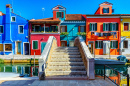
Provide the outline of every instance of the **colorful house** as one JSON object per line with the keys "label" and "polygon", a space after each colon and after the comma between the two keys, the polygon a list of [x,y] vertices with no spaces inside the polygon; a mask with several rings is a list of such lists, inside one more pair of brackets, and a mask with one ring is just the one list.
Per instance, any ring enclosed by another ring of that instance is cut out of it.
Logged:
{"label": "colorful house", "polygon": [[29,55],[29,42],[28,37],[29,39],[28,34],[28,20],[14,13],[13,14],[13,10],[10,4],[7,4],[6,7],[6,14],[5,14],[1,12],[0,13],[0,55],[10,55],[17,54],[21,55],[21,54],[25,55]]}
{"label": "colorful house", "polygon": [[87,31],[86,39],[86,43],[89,47],[90,50],[92,54],[99,55],[108,55],[106,54],[115,55],[119,55],[119,51],[120,47],[119,45],[121,37],[120,39],[120,15],[114,14],[112,14],[113,9],[112,8],[112,4],[108,2],[105,2],[100,4],[98,9],[97,10],[94,15],[84,15],[85,18],[86,16],[86,33]]}
{"label": "colorful house", "polygon": [[128,14],[122,14],[121,17],[121,54],[124,54],[122,55],[126,54],[130,54],[130,15]]}

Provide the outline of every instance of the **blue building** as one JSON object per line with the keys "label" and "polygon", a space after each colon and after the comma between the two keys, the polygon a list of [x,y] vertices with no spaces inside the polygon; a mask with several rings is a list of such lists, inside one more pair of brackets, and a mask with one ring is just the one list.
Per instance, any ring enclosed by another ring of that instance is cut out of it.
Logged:
{"label": "blue building", "polygon": [[14,13],[13,14],[13,10],[10,4],[7,4],[6,7],[6,14],[5,14],[1,12],[0,13],[0,55],[12,55],[16,54],[29,55],[29,43],[28,28],[28,20]]}
{"label": "blue building", "polygon": [[[53,17],[54,19],[58,19],[61,20],[60,27],[60,33],[64,32],[68,32],[69,33],[68,36],[64,35],[60,35],[60,42],[61,46],[68,46],[72,47],[74,46],[74,42],[75,38],[79,35],[76,33],[81,32],[85,32],[86,34],[86,21],[82,14],[66,14],[66,8],[60,5],[58,5],[52,9],[53,11]],[[86,36],[87,35],[83,36],[84,40],[86,40]]]}

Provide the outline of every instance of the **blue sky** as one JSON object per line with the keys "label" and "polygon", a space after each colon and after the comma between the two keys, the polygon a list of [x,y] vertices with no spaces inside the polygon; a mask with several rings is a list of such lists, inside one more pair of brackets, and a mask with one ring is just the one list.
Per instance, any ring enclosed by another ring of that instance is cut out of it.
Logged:
{"label": "blue sky", "polygon": [[[1,12],[6,13],[5,5],[8,4],[12,4],[12,1],[13,1],[13,5],[14,13],[15,13],[22,16],[23,17],[27,19],[33,19],[31,18],[38,19],[52,17],[53,17],[52,10],[52,8],[59,4],[60,5],[61,5],[66,8],[66,13],[69,14],[94,14],[97,9],[99,6],[99,4],[104,2],[107,1],[113,4],[114,14],[130,14],[130,8],[129,6],[130,0],[5,0],[0,0],[0,11],[3,11]],[[42,9],[43,8],[46,10],[42,11]]]}

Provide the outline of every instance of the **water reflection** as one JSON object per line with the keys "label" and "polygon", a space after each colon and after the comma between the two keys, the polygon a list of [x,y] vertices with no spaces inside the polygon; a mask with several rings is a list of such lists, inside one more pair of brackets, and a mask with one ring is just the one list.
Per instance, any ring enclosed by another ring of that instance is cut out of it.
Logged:
{"label": "water reflection", "polygon": [[27,77],[38,76],[38,68],[39,70],[38,66],[39,68],[38,64],[35,65],[35,69],[33,64],[0,64],[0,72],[7,72],[18,73],[21,75],[19,76]]}

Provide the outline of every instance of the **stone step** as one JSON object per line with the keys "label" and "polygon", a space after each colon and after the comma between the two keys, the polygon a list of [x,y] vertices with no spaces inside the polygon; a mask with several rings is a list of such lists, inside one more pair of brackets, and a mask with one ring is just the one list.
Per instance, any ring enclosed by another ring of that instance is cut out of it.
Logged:
{"label": "stone step", "polygon": [[59,75],[86,75],[88,73],[85,71],[47,71],[45,72],[46,76],[50,76]]}
{"label": "stone step", "polygon": [[81,58],[81,55],[56,55],[58,54],[50,56],[53,58],[74,58],[72,57],[77,58]]}
{"label": "stone step", "polygon": [[51,62],[70,62],[68,61],[73,62],[82,62],[82,58],[51,58]]}
{"label": "stone step", "polygon": [[55,50],[78,50],[78,47],[57,47],[59,48],[55,48]]}
{"label": "stone step", "polygon": [[62,49],[64,50],[54,50],[54,52],[79,52],[79,50],[66,50]]}
{"label": "stone step", "polygon": [[49,71],[85,71],[85,66],[48,66],[46,70]]}
{"label": "stone step", "polygon": [[49,61],[48,66],[84,66],[84,63],[82,62],[50,62]]}
{"label": "stone step", "polygon": [[81,53],[79,52],[59,52],[61,53],[57,52],[53,52],[52,55],[79,55]]}

